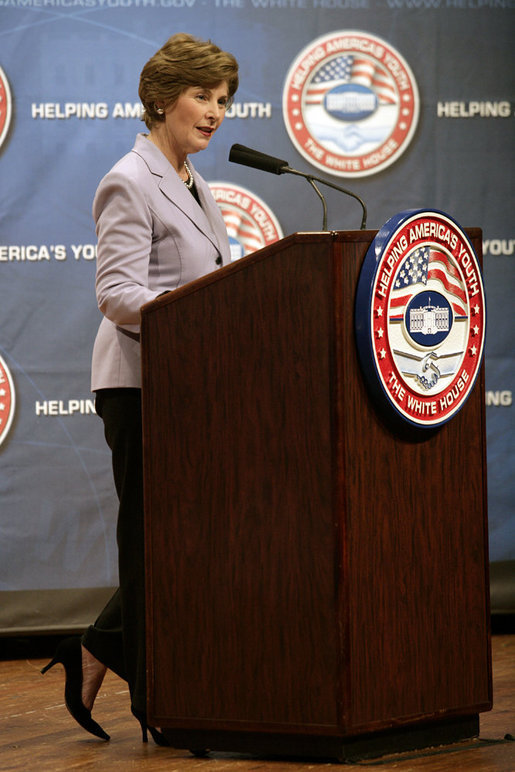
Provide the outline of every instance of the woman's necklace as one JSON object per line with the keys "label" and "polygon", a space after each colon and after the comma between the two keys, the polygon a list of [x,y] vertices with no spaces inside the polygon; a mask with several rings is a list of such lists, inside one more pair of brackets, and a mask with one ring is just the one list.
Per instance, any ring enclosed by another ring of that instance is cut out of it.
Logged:
{"label": "woman's necklace", "polygon": [[192,188],[194,182],[192,173],[186,161],[185,160],[184,165],[188,176],[187,180],[183,180],[184,183],[188,189]]}

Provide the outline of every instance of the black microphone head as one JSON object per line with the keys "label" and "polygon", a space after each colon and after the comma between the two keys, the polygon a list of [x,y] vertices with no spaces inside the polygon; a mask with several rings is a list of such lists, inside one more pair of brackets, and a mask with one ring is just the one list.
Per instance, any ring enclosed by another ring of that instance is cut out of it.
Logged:
{"label": "black microphone head", "polygon": [[288,167],[288,163],[285,161],[249,148],[239,144],[234,144],[231,148],[229,156],[229,161],[276,174],[282,174]]}

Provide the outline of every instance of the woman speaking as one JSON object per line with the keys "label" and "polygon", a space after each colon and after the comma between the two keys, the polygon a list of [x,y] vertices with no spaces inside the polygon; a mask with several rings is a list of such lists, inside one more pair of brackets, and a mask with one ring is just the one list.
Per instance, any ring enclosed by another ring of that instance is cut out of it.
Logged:
{"label": "woman speaking", "polygon": [[[147,740],[145,657],[145,594],[140,354],[139,328],[142,305],[230,262],[229,243],[223,219],[209,188],[188,157],[207,148],[212,137],[222,123],[238,84],[238,66],[234,57],[208,41],[202,41],[183,33],[172,36],[142,68],[139,90],[148,134],[138,134],[133,150],[123,157],[101,181],[92,204],[98,240],[96,287],[98,305],[104,316],[95,341],[92,364],[92,390],[96,392],[96,410],[103,421],[106,440],[111,450],[114,479],[119,501],[117,536],[119,564],[119,587],[96,621],[82,636],[65,639],[44,671],[61,661],[66,672],[65,699],[69,712],[85,730],[106,740],[110,738],[91,716],[92,706],[108,667],[129,683],[132,711],[141,724],[143,740]],[[153,727],[148,728],[157,744],[167,744],[163,734]]]}

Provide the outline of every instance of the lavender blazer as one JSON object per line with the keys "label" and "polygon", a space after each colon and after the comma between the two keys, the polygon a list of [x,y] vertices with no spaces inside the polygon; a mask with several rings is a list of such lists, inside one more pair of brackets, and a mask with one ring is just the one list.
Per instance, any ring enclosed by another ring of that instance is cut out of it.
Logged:
{"label": "lavender blazer", "polygon": [[100,182],[93,205],[98,243],[96,290],[98,305],[104,315],[98,331],[93,350],[91,390],[120,387],[141,387],[139,330],[141,307],[164,292],[175,289],[230,262],[230,248],[223,218],[207,184],[189,162],[202,206],[198,203],[160,150],[143,135],[138,134],[133,150],[122,158]]}

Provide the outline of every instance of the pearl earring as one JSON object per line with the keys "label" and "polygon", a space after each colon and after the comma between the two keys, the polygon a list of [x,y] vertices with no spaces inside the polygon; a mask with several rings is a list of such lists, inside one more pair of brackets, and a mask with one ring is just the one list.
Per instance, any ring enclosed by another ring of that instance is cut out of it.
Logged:
{"label": "pearl earring", "polygon": [[163,115],[164,113],[164,109],[156,106],[155,107],[156,112],[160,115]]}

